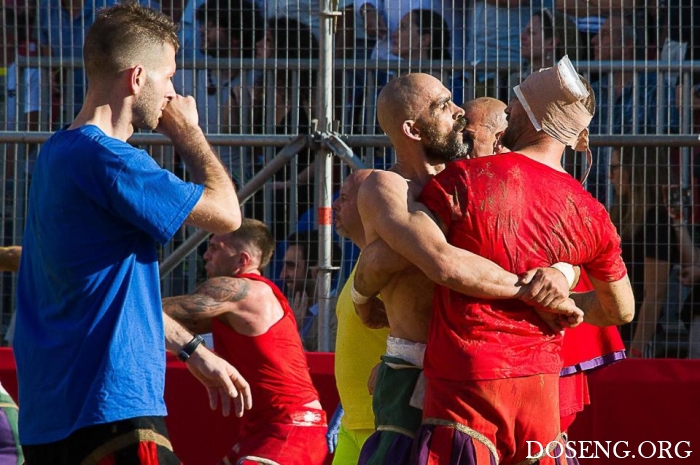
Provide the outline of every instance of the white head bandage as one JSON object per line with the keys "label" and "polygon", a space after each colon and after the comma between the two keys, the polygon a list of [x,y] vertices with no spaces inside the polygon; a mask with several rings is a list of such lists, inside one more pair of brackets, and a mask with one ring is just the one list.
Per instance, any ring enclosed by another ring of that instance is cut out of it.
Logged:
{"label": "white head bandage", "polygon": [[[539,131],[543,131],[553,138],[577,151],[586,151],[589,158],[589,167],[582,182],[590,169],[591,157],[588,145],[588,126],[594,114],[588,110],[586,103],[595,97],[588,89],[569,60],[568,56],[564,56],[554,67],[543,69],[530,75],[519,85],[514,88],[514,92],[527,113],[532,124]],[[589,102],[591,108],[595,102]]]}

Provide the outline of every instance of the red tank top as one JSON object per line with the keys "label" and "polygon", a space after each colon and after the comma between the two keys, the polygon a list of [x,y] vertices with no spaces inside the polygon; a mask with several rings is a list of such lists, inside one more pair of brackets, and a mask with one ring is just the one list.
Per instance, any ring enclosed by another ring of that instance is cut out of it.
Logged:
{"label": "red tank top", "polygon": [[294,316],[287,300],[279,289],[272,282],[257,274],[241,274],[236,277],[262,282],[268,285],[284,310],[284,316],[265,333],[257,336],[243,336],[217,319],[212,319],[212,329],[215,351],[234,366],[250,384],[253,401],[252,410],[245,413],[241,420],[241,436],[253,431],[259,431],[272,422],[282,420],[286,415],[308,403],[320,398],[312,382],[309,369]]}

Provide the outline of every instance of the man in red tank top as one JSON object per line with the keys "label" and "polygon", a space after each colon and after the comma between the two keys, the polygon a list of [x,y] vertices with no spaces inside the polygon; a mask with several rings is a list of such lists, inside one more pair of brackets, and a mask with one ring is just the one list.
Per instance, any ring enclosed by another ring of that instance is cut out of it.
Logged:
{"label": "man in red tank top", "polygon": [[241,421],[238,441],[221,463],[237,463],[242,457],[254,460],[262,458],[284,465],[311,465],[324,463],[327,452],[325,437],[327,428],[326,417],[313,384],[292,310],[283,294],[273,283],[262,276],[261,271],[269,263],[274,247],[274,241],[266,224],[252,219],[244,219],[240,228],[228,234],[212,236],[204,256],[208,278],[193,294],[163,299],[163,309],[170,316],[195,333],[212,332],[216,351],[223,358],[233,363],[249,383],[254,401],[252,410]]}

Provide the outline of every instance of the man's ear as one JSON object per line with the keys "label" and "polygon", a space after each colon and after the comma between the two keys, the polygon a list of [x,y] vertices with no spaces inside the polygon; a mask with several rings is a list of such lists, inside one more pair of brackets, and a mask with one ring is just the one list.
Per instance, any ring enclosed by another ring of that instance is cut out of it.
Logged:
{"label": "man's ear", "polygon": [[243,251],[239,254],[238,259],[238,265],[240,269],[244,269],[248,267],[251,263],[252,259],[251,255],[247,252]]}
{"label": "man's ear", "polygon": [[420,130],[418,129],[414,120],[405,120],[402,126],[402,131],[408,138],[416,140],[421,140]]}
{"label": "man's ear", "polygon": [[127,71],[129,78],[129,83],[131,91],[134,95],[138,94],[145,85],[147,80],[147,73],[145,67],[142,65],[136,65],[136,66]]}

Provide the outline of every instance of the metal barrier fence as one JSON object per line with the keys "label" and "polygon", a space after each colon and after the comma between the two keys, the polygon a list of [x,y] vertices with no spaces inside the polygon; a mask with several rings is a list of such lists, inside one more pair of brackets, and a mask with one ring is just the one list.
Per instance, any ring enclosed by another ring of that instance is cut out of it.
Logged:
{"label": "metal barrier fence", "polygon": [[[313,349],[327,350],[333,347],[333,290],[343,284],[358,251],[332,232],[330,205],[348,169],[364,166],[387,168],[393,161],[392,149],[376,123],[376,97],[383,84],[393,76],[412,71],[430,72],[443,81],[459,103],[477,96],[492,95],[507,101],[511,88],[539,64],[552,64],[555,57],[540,53],[535,61],[536,49],[550,50],[544,35],[521,56],[510,53],[514,34],[522,44],[535,42],[533,17],[550,22],[555,35],[565,29],[561,15],[575,19],[610,16],[604,11],[561,9],[548,16],[542,5],[495,10],[482,0],[466,7],[460,2],[422,2],[423,9],[440,13],[445,21],[440,28],[432,17],[427,26],[400,20],[413,11],[386,3],[382,14],[389,32],[375,38],[366,22],[372,19],[371,2],[286,2],[287,19],[274,18],[267,10],[267,21],[252,20],[245,4],[224,12],[213,0],[196,10],[203,2],[186,2],[180,17],[182,37],[175,86],[180,92],[195,95],[200,109],[200,122],[239,187],[245,215],[265,220],[280,242],[267,274],[283,286],[282,261],[290,234],[318,230],[317,264],[303,277],[314,278],[308,289],[318,300],[318,334],[310,339]],[[635,54],[619,53],[626,48],[623,36],[618,45],[597,39],[582,45],[585,27],[579,25],[575,38],[562,32],[563,49],[572,57],[578,70],[594,84],[599,108],[591,141],[596,153],[597,164],[587,188],[618,215],[622,227],[628,219],[616,204],[620,197],[610,179],[612,147],[624,147],[619,165],[632,158],[633,147],[647,147],[641,177],[670,166],[654,183],[657,193],[677,185],[696,194],[698,171],[693,157],[698,141],[700,98],[697,94],[700,72],[699,56],[691,54],[700,44],[672,36],[669,18],[654,41],[645,30],[661,21],[660,6],[653,21],[647,18],[649,12],[628,11],[619,29],[606,30],[605,19],[598,21],[598,36],[628,29],[632,35],[643,32],[643,40],[634,39]],[[13,1],[26,16],[9,20],[8,7],[2,11],[0,39],[15,46],[0,57],[0,68],[5,68],[0,133],[2,186],[3,244],[21,244],[28,185],[37,151],[52,131],[69,123],[81,103],[85,85],[79,53],[65,43],[66,24],[58,22],[52,30],[51,21],[65,12],[54,2]],[[666,308],[648,340],[649,355],[687,356],[690,321],[686,324],[679,314],[690,288],[679,285],[680,262],[670,262],[671,249],[679,246],[674,237],[663,245],[668,286],[653,306]],[[175,239],[161,250],[164,296],[190,292],[202,278],[201,245],[208,235],[183,227]],[[130,142],[148,150],[161,165],[184,177],[186,172],[162,135],[136,133]],[[0,283],[0,324],[7,327],[14,303],[14,277],[6,273]],[[428,31],[445,49],[439,54],[424,53],[429,47],[406,33],[412,23]],[[474,36],[495,17],[496,30],[509,31],[508,42],[476,42]],[[225,19],[233,26],[228,37],[237,47],[220,47],[206,32]],[[567,152],[564,163],[574,176],[580,172],[583,160]],[[638,268],[635,284],[644,284],[644,256],[627,265]],[[83,33],[92,13],[85,10],[76,31]],[[639,200],[647,209],[662,204],[660,198]],[[452,26],[450,38],[435,36]],[[661,147],[661,154],[651,153],[653,147]],[[198,32],[197,21],[208,26]],[[651,246],[645,234],[641,243]],[[689,215],[695,210],[683,204]],[[529,27],[529,35],[519,37]]]}

